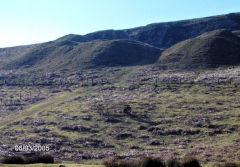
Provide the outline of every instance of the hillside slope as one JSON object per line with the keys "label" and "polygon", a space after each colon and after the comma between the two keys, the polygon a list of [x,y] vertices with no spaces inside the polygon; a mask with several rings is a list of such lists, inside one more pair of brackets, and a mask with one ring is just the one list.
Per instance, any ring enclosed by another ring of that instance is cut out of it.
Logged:
{"label": "hillside slope", "polygon": [[[58,73],[37,74],[33,77],[21,75],[5,78],[6,84],[2,85],[0,90],[4,105],[0,106],[0,157],[17,154],[13,149],[15,145],[36,144],[50,147],[49,153],[57,159],[69,161],[78,161],[100,159],[112,157],[127,158],[141,158],[147,156],[157,156],[167,158],[171,158],[173,154],[182,159],[187,155],[195,155],[203,162],[239,161],[240,150],[239,131],[240,127],[239,110],[240,79],[239,81],[240,68],[200,72],[167,73],[162,71],[153,71],[151,67],[131,67],[114,67],[84,72],[77,72],[66,75]],[[21,85],[8,85],[17,80],[21,80]],[[93,77],[93,81],[88,79]],[[8,101],[11,97],[12,102]],[[221,154],[224,149],[224,155]]]}
{"label": "hillside slope", "polygon": [[30,48],[35,47],[32,45],[28,45],[26,46],[20,46],[16,47],[2,48],[0,50],[0,69],[4,67],[3,66],[11,62],[24,55]]}
{"label": "hillside slope", "polygon": [[226,30],[217,30],[208,32],[201,35],[196,38],[186,40],[175,45],[163,52],[161,57],[159,58],[158,63],[166,68],[175,69],[183,69],[204,68],[208,68],[217,67],[223,65],[236,65],[240,64],[240,38],[230,32]]}
{"label": "hillside slope", "polygon": [[[145,26],[130,29],[120,30],[110,30],[100,31],[83,35],[76,35],[72,34],[64,36],[54,41],[39,44],[6,48],[0,48],[0,70],[5,69],[16,69],[24,67],[31,67],[39,69],[39,68],[47,70],[57,70],[65,68],[75,70],[75,69],[101,66],[132,65],[141,65],[154,63],[154,61],[160,56],[161,50],[157,48],[168,48],[177,43],[187,39],[194,38],[204,33],[209,31],[223,28],[238,35],[240,28],[240,13],[232,13],[230,14],[210,17],[172,22],[160,23],[152,24]],[[132,42],[134,41],[141,41],[139,42]]]}
{"label": "hillside slope", "polygon": [[45,46],[30,48],[26,54],[16,59],[9,64],[6,65],[5,68],[10,68],[15,69],[23,67],[28,67],[40,69],[58,70],[63,69],[68,69],[73,70],[87,68],[91,68],[105,66],[116,66],[139,65],[152,64],[157,60],[161,53],[161,50],[155,47],[140,42],[127,40],[97,40],[83,43],[70,40],[64,40],[60,41],[52,42]]}

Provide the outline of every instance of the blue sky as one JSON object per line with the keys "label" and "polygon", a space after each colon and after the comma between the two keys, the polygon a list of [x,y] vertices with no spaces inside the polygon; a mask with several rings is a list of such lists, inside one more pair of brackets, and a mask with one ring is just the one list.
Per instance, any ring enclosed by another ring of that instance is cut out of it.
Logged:
{"label": "blue sky", "polygon": [[84,35],[84,34],[100,30],[109,29],[123,29],[146,25],[151,23],[160,22],[171,21],[194,18],[216,15],[234,12],[240,12],[240,0],[0,0],[0,47],[14,46],[49,41],[71,33]]}

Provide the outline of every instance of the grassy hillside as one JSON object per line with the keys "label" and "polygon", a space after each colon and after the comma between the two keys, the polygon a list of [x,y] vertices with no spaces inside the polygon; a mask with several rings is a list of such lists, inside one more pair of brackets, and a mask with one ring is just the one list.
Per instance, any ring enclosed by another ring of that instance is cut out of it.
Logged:
{"label": "grassy hillside", "polygon": [[164,66],[165,68],[174,69],[190,69],[203,68],[201,69],[207,68],[218,67],[222,65],[236,65],[240,64],[240,38],[228,31],[224,30],[216,30],[214,31],[208,32],[201,35],[196,38],[186,40],[175,45],[163,52],[161,57],[160,57],[158,62],[160,66]]}
{"label": "grassy hillside", "polygon": [[[102,67],[107,66],[116,66],[139,65],[152,64],[157,60],[161,53],[161,50],[155,47],[140,42],[127,40],[99,40],[88,42],[83,42],[83,43],[72,40],[64,39],[66,40],[58,40],[54,42],[50,42],[46,44],[39,45],[34,47],[26,48],[27,51],[21,53],[21,55],[17,57],[13,57],[11,61],[8,61],[8,63],[4,63],[4,67],[8,69],[15,69],[22,68],[26,67],[32,69],[36,69],[52,71],[57,70],[72,70],[81,69]],[[11,57],[13,55],[8,55]],[[17,52],[14,53],[18,54]]]}
{"label": "grassy hillside", "polygon": [[0,69],[3,69],[4,66],[17,59],[24,55],[27,51],[33,47],[35,46],[30,45],[28,46],[22,46],[14,47],[4,48],[0,48],[0,60],[1,58],[0,65]]}
{"label": "grassy hillside", "polygon": [[[229,71],[216,71],[189,73],[165,73],[154,70],[150,67],[140,67],[111,68],[95,71],[71,74],[62,77],[72,79],[70,83],[59,84],[59,78],[65,74],[53,75],[44,79],[53,81],[46,85],[40,83],[40,79],[33,84],[22,86],[22,92],[32,90],[32,94],[22,94],[21,100],[18,93],[12,94],[12,91],[20,92],[19,86],[7,85],[1,87],[1,91],[10,101],[11,93],[13,97],[12,102],[7,101],[7,107],[13,107],[25,102],[22,109],[14,110],[0,121],[1,141],[5,146],[1,145],[2,154],[8,153],[15,144],[34,143],[49,145],[51,149],[50,153],[57,158],[66,160],[99,159],[116,155],[122,158],[131,157],[142,157],[148,154],[166,157],[176,156],[181,158],[189,155],[196,156],[203,162],[215,162],[231,160],[239,160],[239,113],[239,88],[238,79],[239,69],[233,69]],[[42,100],[34,101],[35,97],[43,97]],[[83,75],[94,79],[82,79]],[[38,88],[43,91],[38,94]],[[26,98],[32,99],[27,103]],[[5,108],[6,112],[12,108]]]}

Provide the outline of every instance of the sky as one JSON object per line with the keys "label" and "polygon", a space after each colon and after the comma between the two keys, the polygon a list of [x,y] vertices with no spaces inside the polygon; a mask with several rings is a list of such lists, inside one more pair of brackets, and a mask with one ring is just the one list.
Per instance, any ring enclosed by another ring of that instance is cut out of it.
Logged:
{"label": "sky", "polygon": [[78,34],[82,35],[99,30],[114,29],[124,29],[147,25],[147,24],[154,23],[187,19],[203,17],[231,13],[236,12],[240,12],[240,0],[0,0],[0,48],[13,46],[31,44],[50,41],[68,34]]}

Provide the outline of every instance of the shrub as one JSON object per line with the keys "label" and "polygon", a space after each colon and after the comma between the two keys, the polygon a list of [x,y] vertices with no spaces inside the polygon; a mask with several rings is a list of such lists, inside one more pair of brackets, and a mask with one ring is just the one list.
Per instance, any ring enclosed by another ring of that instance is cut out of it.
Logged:
{"label": "shrub", "polygon": [[181,167],[181,165],[178,160],[174,159],[171,159],[167,161],[167,167]]}
{"label": "shrub", "polygon": [[65,165],[59,165],[59,167],[65,167]]}
{"label": "shrub", "polygon": [[40,156],[31,157],[33,158],[28,158],[28,160],[30,162],[27,162],[27,159],[26,162],[27,163],[50,163],[54,163],[54,158],[50,155],[38,155]]}
{"label": "shrub", "polygon": [[130,160],[122,159],[124,160],[119,160],[115,158],[110,158],[112,159],[108,159],[103,162],[103,165],[106,167],[139,167],[139,162],[135,160]]}
{"label": "shrub", "polygon": [[5,164],[24,164],[24,158],[21,156],[12,156],[8,157],[4,157],[2,160],[2,163]]}
{"label": "shrub", "polygon": [[184,159],[182,166],[185,167],[201,167],[201,166],[198,160],[194,158],[190,157],[188,157]]}
{"label": "shrub", "polygon": [[142,160],[141,167],[166,167],[164,162],[160,159],[148,158],[146,158]]}
{"label": "shrub", "polygon": [[132,160],[128,159],[130,160],[119,160],[118,165],[118,167],[139,167],[139,162],[136,160],[130,159]]}
{"label": "shrub", "polygon": [[54,163],[54,158],[50,155],[37,155],[39,156],[29,157],[15,156],[7,157],[3,158],[2,161],[3,164],[25,164],[42,163]]}
{"label": "shrub", "polygon": [[103,161],[103,165],[106,167],[118,167],[118,165],[116,161],[118,160],[115,158],[110,158],[108,159],[107,159]]}

